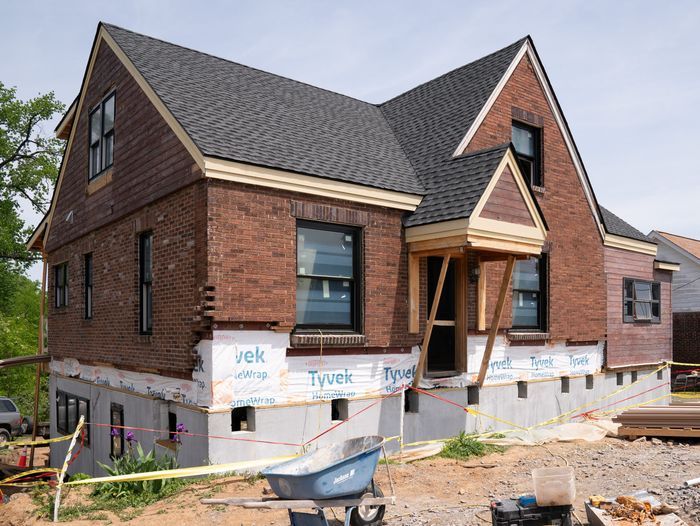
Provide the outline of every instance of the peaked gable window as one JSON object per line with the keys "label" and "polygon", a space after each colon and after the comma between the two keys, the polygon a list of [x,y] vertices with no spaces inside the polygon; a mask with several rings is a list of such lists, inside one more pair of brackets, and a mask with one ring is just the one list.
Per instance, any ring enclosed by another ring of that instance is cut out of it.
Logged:
{"label": "peaked gable window", "polygon": [[91,112],[89,116],[89,179],[92,180],[113,164],[114,142],[115,100],[115,92],[112,92],[97,105]]}
{"label": "peaked gable window", "polygon": [[628,278],[623,278],[623,319],[625,323],[642,322],[660,323],[660,283]]}
{"label": "peaked gable window", "polygon": [[533,127],[517,121],[512,121],[512,141],[516,151],[520,165],[521,170],[525,178],[531,185],[538,186],[543,186],[541,154],[541,138],[542,132],[540,128]]}

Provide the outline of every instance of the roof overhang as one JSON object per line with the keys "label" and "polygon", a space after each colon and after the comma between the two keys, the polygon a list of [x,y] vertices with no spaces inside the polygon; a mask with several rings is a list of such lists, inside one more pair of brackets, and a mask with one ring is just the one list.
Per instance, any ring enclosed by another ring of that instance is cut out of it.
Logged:
{"label": "roof overhang", "polygon": [[29,239],[25,245],[28,250],[31,251],[43,252],[46,228],[48,224],[48,213],[37,226]]}
{"label": "roof overhang", "polygon": [[74,121],[76,109],[78,98],[76,97],[56,127],[54,131],[57,138],[65,140],[69,138],[72,128]]}
{"label": "roof overhang", "polygon": [[[547,238],[547,227],[533,196],[521,172],[512,151],[509,147],[494,174],[469,217],[410,227],[406,228],[406,239],[410,251],[414,252],[471,248],[477,250],[500,252],[525,255],[539,255]],[[481,213],[495,187],[507,167],[511,172],[532,219],[533,226],[508,222],[482,217]]]}
{"label": "roof overhang", "polygon": [[647,242],[612,234],[605,232],[604,235],[603,242],[605,246],[635,252],[656,257],[657,251],[657,246],[655,243]]}
{"label": "roof overhang", "polygon": [[657,242],[662,243],[662,244],[684,256],[696,264],[700,264],[700,259],[694,254],[690,252],[683,247],[677,244],[667,237],[662,232],[653,230],[648,235]]}
{"label": "roof overhang", "polygon": [[680,264],[678,263],[669,262],[658,260],[654,260],[654,270],[662,270],[674,272],[680,271]]}
{"label": "roof overhang", "polygon": [[422,196],[318,177],[244,163],[208,157],[204,157],[204,173],[206,177],[210,178],[279,189],[325,197],[409,211],[414,211],[421,201]]}

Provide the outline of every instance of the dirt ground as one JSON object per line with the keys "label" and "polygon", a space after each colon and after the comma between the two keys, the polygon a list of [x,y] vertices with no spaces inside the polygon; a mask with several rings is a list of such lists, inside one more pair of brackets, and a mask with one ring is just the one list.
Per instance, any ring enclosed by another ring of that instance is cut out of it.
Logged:
{"label": "dirt ground", "polygon": [[[458,526],[490,523],[488,507],[490,500],[532,492],[531,470],[537,467],[569,465],[575,469],[577,490],[576,515],[585,522],[584,499],[591,494],[615,496],[645,489],[656,495],[659,499],[679,507],[679,515],[690,524],[700,525],[700,487],[684,488],[683,481],[700,476],[700,442],[685,444],[658,441],[630,442],[618,439],[607,439],[596,443],[557,443],[536,447],[511,447],[507,451],[465,461],[455,461],[435,457],[408,464],[390,464],[396,488],[397,506],[387,507],[385,526]],[[65,522],[73,526],[93,524],[119,524],[142,525],[173,524],[186,525],[205,524],[238,526],[289,525],[286,512],[205,505],[198,502],[202,498],[213,497],[217,498],[246,496],[260,497],[268,486],[263,479],[250,483],[234,477],[188,486],[176,495],[145,508],[136,516],[125,522],[110,512],[95,514],[84,520]],[[9,503],[0,507],[0,524],[10,526],[41,525],[47,522],[33,516],[34,508],[28,494],[13,495]],[[67,506],[83,501],[89,489],[72,489],[65,499]],[[385,493],[389,494],[390,488],[384,466],[379,466],[377,478]],[[337,517],[342,520],[344,510],[336,510]]]}

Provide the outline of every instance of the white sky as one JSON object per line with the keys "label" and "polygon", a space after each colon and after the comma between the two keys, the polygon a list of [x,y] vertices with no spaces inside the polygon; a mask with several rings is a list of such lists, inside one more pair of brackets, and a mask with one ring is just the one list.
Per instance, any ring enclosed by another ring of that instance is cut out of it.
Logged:
{"label": "white sky", "polygon": [[[613,1],[379,1],[204,1],[126,0],[111,2],[13,0],[4,2],[0,19],[0,78],[6,85],[15,86],[23,99],[52,89],[63,102],[70,103],[77,93],[99,19],[146,34],[372,102],[380,102],[530,34],[543,61],[573,133],[600,203],[645,232],[655,228],[700,239],[700,225],[696,212],[700,196],[699,170],[695,162],[700,136],[700,1]],[[33,269],[31,276],[38,279],[41,271]]]}

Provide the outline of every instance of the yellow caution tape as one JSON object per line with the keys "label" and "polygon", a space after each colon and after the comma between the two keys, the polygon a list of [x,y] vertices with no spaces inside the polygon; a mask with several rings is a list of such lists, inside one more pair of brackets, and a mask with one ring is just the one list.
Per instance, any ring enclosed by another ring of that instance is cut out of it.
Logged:
{"label": "yellow caution tape", "polygon": [[232,463],[174,469],[170,470],[157,471],[113,476],[98,477],[87,479],[64,482],[64,486],[101,483],[129,482],[151,480],[157,480],[169,478],[179,478],[204,475],[208,475],[243,471],[251,469],[264,467],[296,458],[299,455],[276,457],[258,460],[236,462]]}
{"label": "yellow caution tape", "polygon": [[71,440],[73,435],[68,435],[66,436],[59,437],[48,439],[43,439],[31,441],[18,441],[8,442],[0,446],[0,449],[11,447],[22,447],[26,446],[47,444],[54,443]]}
{"label": "yellow caution tape", "polygon": [[514,423],[504,419],[491,415],[487,414],[471,408],[465,406],[465,411],[470,414],[477,416],[482,416],[493,420],[499,422],[509,425],[517,429],[522,430],[527,430],[528,428],[520,426]]}
{"label": "yellow caution tape", "polygon": [[28,487],[39,484],[46,484],[42,481],[37,481],[21,483],[12,483],[12,481],[24,478],[24,477],[37,474],[50,473],[60,473],[61,470],[54,468],[40,468],[42,469],[37,469],[25,471],[21,472],[1,480],[0,481],[0,486],[11,486]]}
{"label": "yellow caution tape", "polygon": [[670,365],[683,366],[700,367],[700,363],[686,363],[682,362],[668,361],[667,364]]}

